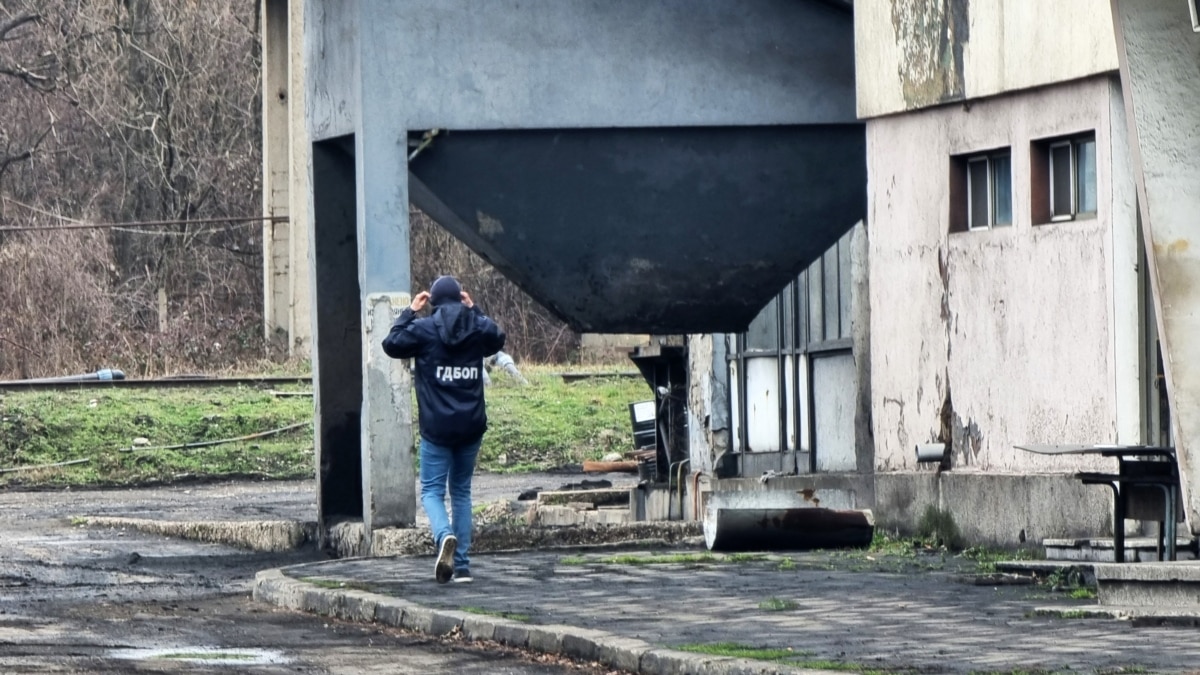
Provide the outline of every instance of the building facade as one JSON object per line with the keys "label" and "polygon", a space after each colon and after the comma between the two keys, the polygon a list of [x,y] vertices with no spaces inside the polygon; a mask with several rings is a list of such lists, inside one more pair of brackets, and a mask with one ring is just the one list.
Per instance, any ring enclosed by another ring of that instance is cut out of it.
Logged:
{"label": "building facade", "polygon": [[[714,481],[713,490],[806,489],[826,496],[825,504],[872,509],[884,529],[912,532],[931,508],[952,515],[966,539],[1007,545],[1111,532],[1109,490],[1075,481],[1076,471],[1108,469],[1108,459],[1045,457],[1017,449],[1030,444],[1170,443],[1171,431],[1150,281],[1139,223],[1134,167],[1111,12],[1105,0],[977,3],[908,1],[855,4],[857,111],[867,124],[868,216],[842,265],[864,270],[849,298],[851,329],[827,346],[804,339],[794,320],[814,276],[813,269],[771,303],[744,335],[725,338],[725,365],[701,353],[692,378],[704,382],[704,362],[724,370],[729,392],[727,433],[714,432],[712,413],[691,415],[694,466],[725,454],[739,454],[738,479]],[[941,463],[919,463],[916,446],[943,443],[947,454]],[[784,479],[757,480],[768,469],[797,475]],[[834,358],[840,355],[845,375],[830,379]]]}

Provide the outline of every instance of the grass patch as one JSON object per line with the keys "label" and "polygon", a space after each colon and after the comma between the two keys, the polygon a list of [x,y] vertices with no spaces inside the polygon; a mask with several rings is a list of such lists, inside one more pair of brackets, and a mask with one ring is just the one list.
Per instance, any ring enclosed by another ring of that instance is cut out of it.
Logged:
{"label": "grass patch", "polygon": [[633,445],[629,421],[628,404],[653,399],[653,393],[642,378],[610,377],[589,379],[564,383],[560,374],[569,369],[559,366],[533,366],[522,364],[521,370],[531,385],[523,386],[502,374],[495,375],[486,393],[489,423],[489,430],[481,448],[478,461],[482,469],[495,472],[512,472],[547,469],[597,459],[610,452],[622,453],[631,450]]}
{"label": "grass patch", "polygon": [[[762,562],[772,560],[769,555],[758,553],[737,553],[726,555],[716,555],[708,552],[690,553],[653,554],[648,555],[636,554],[623,554],[601,557],[590,558],[582,556],[565,556],[558,561],[561,565],[577,566],[590,564],[607,565],[626,565],[635,566],[681,564],[709,564]],[[796,566],[792,561],[791,568]]]}
{"label": "grass patch", "polygon": [[797,609],[799,605],[796,601],[772,597],[759,603],[758,607],[763,610],[770,611],[788,611]]}
{"label": "grass patch", "polygon": [[[0,486],[41,487],[131,485],[243,478],[287,480],[313,477],[313,399],[309,397],[275,397],[267,387],[182,387],[161,389],[109,388],[78,388],[53,391],[7,392],[0,396],[0,468],[21,468],[18,472],[0,473]],[[484,471],[515,472],[553,468],[632,449],[628,404],[653,397],[641,378],[611,377],[564,383],[559,373],[572,368],[521,365],[530,386],[522,386],[500,373],[487,390],[489,429],[479,457],[479,466]],[[228,444],[189,449],[124,451],[141,437],[154,447],[236,438],[298,423],[304,426],[279,435]],[[309,384],[271,385],[281,391],[308,391]],[[91,461],[71,466],[32,468],[86,458]]]}
{"label": "grass patch", "polygon": [[1096,599],[1096,593],[1093,589],[1085,587],[1079,587],[1081,588],[1076,588],[1068,592],[1068,597],[1073,599],[1084,600]]}
{"label": "grass patch", "polygon": [[789,557],[784,557],[779,563],[777,568],[781,571],[788,571],[795,570],[797,567],[796,563],[794,559]]}
{"label": "grass patch", "polygon": [[687,564],[718,563],[723,560],[710,553],[677,553],[671,554],[654,555],[622,554],[601,558],[595,562],[600,564],[621,565],[631,565],[635,566],[644,565]]}
{"label": "grass patch", "polygon": [[924,540],[931,543],[935,547],[944,547],[951,550],[958,550],[963,548],[963,539],[952,514],[931,504],[927,506],[918,523],[918,534]]}
{"label": "grass patch", "polygon": [[70,526],[79,527],[87,525],[90,521],[89,517],[79,516],[74,516],[70,518],[69,522]]}
{"label": "grass patch", "polygon": [[531,622],[531,616],[526,614],[520,613],[491,610],[479,607],[463,607],[460,611],[480,615],[491,616],[526,623]]}
{"label": "grass patch", "polygon": [[806,654],[796,652],[789,648],[777,648],[757,647],[731,642],[722,642],[720,643],[696,643],[679,645],[673,648],[682,651],[717,656],[754,659],[768,661],[781,661],[799,656],[803,656]]}
{"label": "grass patch", "polygon": [[306,583],[323,588],[330,589],[340,589],[369,590],[368,585],[358,582],[348,582],[315,577],[302,577],[300,580]]}
{"label": "grass patch", "polygon": [[1086,619],[1092,617],[1089,613],[1083,610],[1077,610],[1070,609],[1066,610],[1061,610],[1054,612],[1052,616],[1062,619]]}
{"label": "grass patch", "polygon": [[313,420],[312,399],[293,397],[273,397],[267,390],[244,386],[203,389],[85,389],[7,393],[0,401],[0,468],[21,468],[91,458],[86,464],[0,474],[0,485],[120,485],[250,476],[277,480],[312,477],[312,429],[310,424],[280,435],[223,445],[183,450],[126,450],[142,437],[155,447],[240,437]]}

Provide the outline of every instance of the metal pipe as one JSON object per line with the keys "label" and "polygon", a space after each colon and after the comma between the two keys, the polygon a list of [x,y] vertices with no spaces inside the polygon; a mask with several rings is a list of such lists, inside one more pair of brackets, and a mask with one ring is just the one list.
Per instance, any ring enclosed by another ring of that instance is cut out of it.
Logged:
{"label": "metal pipe", "polygon": [[[668,506],[667,521],[673,520],[672,515],[672,508],[674,501],[673,497],[675,486],[673,488],[672,477],[678,474],[677,469],[680,465],[690,460],[679,460],[681,461],[669,463],[667,475],[668,481]],[[682,511],[682,494],[680,485],[680,502]],[[682,512],[680,519],[683,520]]]}
{"label": "metal pipe", "polygon": [[691,464],[689,459],[685,459],[676,463],[676,488],[678,492],[679,514],[680,521],[686,520],[686,515],[684,509],[684,496],[682,479],[684,466]]}
{"label": "metal pipe", "polygon": [[929,444],[919,444],[915,446],[916,454],[916,459],[918,463],[942,462],[945,458],[946,452],[946,443],[931,443]]}
{"label": "metal pipe", "polygon": [[692,472],[692,488],[693,518],[695,520],[701,520],[700,510],[699,497],[700,492],[699,487],[700,478],[705,474],[701,471]]}
{"label": "metal pipe", "polygon": [[93,373],[56,377],[21,380],[10,382],[0,384],[42,384],[65,383],[92,381],[117,381],[125,379],[125,375],[122,371],[114,369],[102,369]]}
{"label": "metal pipe", "polygon": [[709,550],[731,551],[805,550],[821,548],[870,546],[874,531],[873,515],[870,511],[838,510],[811,507],[747,509],[719,508],[710,504],[709,512],[704,524],[705,541]]}

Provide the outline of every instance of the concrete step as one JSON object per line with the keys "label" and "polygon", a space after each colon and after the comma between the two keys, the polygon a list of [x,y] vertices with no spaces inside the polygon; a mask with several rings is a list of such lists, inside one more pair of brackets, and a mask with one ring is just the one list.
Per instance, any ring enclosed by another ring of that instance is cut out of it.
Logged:
{"label": "concrete step", "polygon": [[623,488],[606,488],[583,490],[553,491],[543,491],[538,494],[537,503],[541,506],[565,506],[584,503],[590,504],[594,507],[622,506],[628,508],[631,503],[631,487]]}
{"label": "concrete step", "polygon": [[[1098,538],[1068,539],[1044,539],[1043,544],[1046,560],[1115,563],[1115,554],[1113,538]],[[1125,561],[1130,562],[1158,562],[1157,541],[1154,537],[1127,537],[1125,541]],[[1177,537],[1177,560],[1195,560],[1195,538],[1188,536]]]}
{"label": "concrete step", "polygon": [[1159,627],[1163,626],[1184,627],[1200,627],[1200,609],[1160,607],[1138,607],[1115,605],[1095,605],[1061,604],[1034,608],[1032,613],[1036,616],[1070,619],[1111,619],[1127,621],[1134,627]]}
{"label": "concrete step", "polygon": [[1096,595],[1100,605],[1142,608],[1151,607],[1158,608],[1187,609],[1200,612],[1200,561],[1179,562],[1117,563],[1100,563],[1093,566],[1098,590]]}

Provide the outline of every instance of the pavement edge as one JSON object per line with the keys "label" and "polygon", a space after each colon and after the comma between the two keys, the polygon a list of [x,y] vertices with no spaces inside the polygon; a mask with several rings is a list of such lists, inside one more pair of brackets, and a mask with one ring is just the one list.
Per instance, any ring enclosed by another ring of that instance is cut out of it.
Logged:
{"label": "pavement edge", "polygon": [[311,613],[349,621],[382,624],[440,637],[458,631],[469,640],[494,642],[508,646],[562,656],[642,675],[827,675],[835,671],[790,668],[746,659],[707,656],[659,647],[638,639],[575,626],[530,624],[502,618],[426,607],[402,599],[353,588],[326,588],[290,577],[279,568],[257,572],[252,591],[253,600],[287,609]]}

